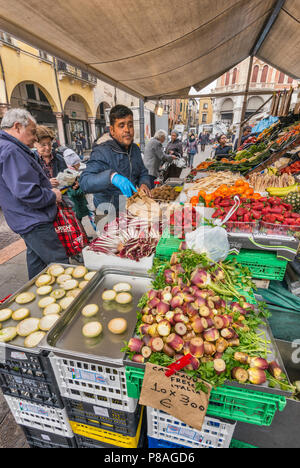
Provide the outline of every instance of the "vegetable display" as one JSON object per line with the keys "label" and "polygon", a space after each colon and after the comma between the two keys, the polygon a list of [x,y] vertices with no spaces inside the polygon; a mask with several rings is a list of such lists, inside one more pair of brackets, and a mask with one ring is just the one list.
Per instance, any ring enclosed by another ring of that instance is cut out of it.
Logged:
{"label": "vegetable display", "polygon": [[244,270],[237,271],[241,267],[229,261],[213,263],[205,256],[187,250],[174,254],[169,262],[158,262],[152,271],[157,275],[153,281],[153,288],[144,295],[139,304],[141,308],[137,328],[137,337],[131,338],[124,348],[134,362],[145,362],[146,358],[151,362],[166,366],[186,354],[192,354],[191,362],[185,369],[213,385],[220,385],[226,380],[236,380],[242,383],[249,382],[255,384],[261,384],[267,381],[283,386],[288,384],[282,372],[274,377],[271,371],[272,367],[267,359],[269,351],[264,331],[258,331],[258,327],[264,324],[264,314],[255,312],[254,305],[247,303],[237,290],[239,281],[245,280],[244,290],[252,286],[251,278],[245,279]]}

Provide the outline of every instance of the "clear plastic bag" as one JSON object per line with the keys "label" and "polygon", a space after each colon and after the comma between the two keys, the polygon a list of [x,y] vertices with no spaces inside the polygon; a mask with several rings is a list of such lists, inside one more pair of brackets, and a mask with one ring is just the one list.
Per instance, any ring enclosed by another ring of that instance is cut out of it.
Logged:
{"label": "clear plastic bag", "polygon": [[226,259],[229,253],[230,247],[226,230],[220,225],[226,223],[227,221],[237,209],[240,204],[239,196],[234,198],[235,203],[224,220],[215,220],[215,226],[201,226],[193,232],[186,234],[186,239],[187,247],[198,253],[206,253],[209,258],[214,261],[221,261]]}
{"label": "clear plastic bag", "polygon": [[219,226],[214,227],[208,226],[201,226],[196,230],[190,233],[186,233],[186,239],[187,247],[193,250],[198,253],[206,253],[209,258],[214,261],[218,261],[226,259],[229,253],[230,248],[228,240],[227,233],[225,229]]}

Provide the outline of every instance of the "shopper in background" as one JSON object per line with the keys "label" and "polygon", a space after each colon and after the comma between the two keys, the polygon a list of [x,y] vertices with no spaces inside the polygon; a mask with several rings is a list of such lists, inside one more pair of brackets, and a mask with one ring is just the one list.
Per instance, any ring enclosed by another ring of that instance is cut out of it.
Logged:
{"label": "shopper in background", "polygon": [[[245,141],[250,137],[252,131],[252,127],[250,126],[245,126],[242,131],[242,135],[240,143],[240,146],[242,146]],[[234,149],[235,152],[238,148],[237,149],[238,143],[238,137],[235,142]]]}
{"label": "shopper in background", "polygon": [[190,168],[192,168],[195,155],[198,154],[198,144],[195,135],[192,133],[189,137],[187,141],[186,149],[188,156],[188,164]]}
{"label": "shopper in background", "polygon": [[179,178],[182,171],[182,168],[176,166],[175,164],[177,159],[183,158],[183,146],[181,141],[180,141],[178,132],[176,130],[172,130],[171,135],[171,139],[166,148],[165,153],[170,156],[175,156],[175,158],[173,162],[168,169],[166,175],[165,174],[165,179],[172,178]]}
{"label": "shopper in background", "polygon": [[53,130],[47,127],[42,125],[38,125],[36,131],[37,140],[35,144],[36,151],[37,155],[37,160],[40,164],[51,183],[52,187],[58,187],[59,184],[56,178],[59,173],[64,171],[67,167],[64,158],[56,152],[53,151],[52,144],[55,137]]}
{"label": "shopper in background", "polygon": [[83,147],[82,142],[79,137],[75,137],[75,140],[76,152],[79,156],[82,161],[83,159]]}
{"label": "shopper in background", "polygon": [[84,193],[94,193],[94,203],[96,208],[101,204],[113,204],[118,214],[119,212],[119,197],[122,195],[129,198],[140,188],[146,195],[151,196],[150,187],[151,186],[148,172],[144,165],[139,147],[134,142],[134,129],[133,114],[132,110],[123,105],[117,105],[110,110],[110,135],[105,134],[98,141],[91,154],[86,167],[81,176],[79,182]]}
{"label": "shopper in background", "polygon": [[207,143],[208,145],[208,137],[206,133],[205,132],[201,132],[199,135],[198,139],[198,143],[199,143],[201,147],[201,151],[203,152],[205,151],[205,147]]}
{"label": "shopper in background", "polygon": [[146,145],[144,153],[144,165],[148,171],[151,183],[151,188],[154,188],[154,182],[159,175],[159,169],[163,162],[172,162],[177,157],[174,155],[168,155],[164,152],[163,145],[166,139],[167,135],[164,130],[158,130],[153,137]]}
{"label": "shopper in background", "polygon": [[7,223],[10,228],[24,239],[27,249],[27,264],[29,279],[31,279],[42,271],[49,263],[70,263],[62,245],[58,238],[53,225],[57,212],[57,203],[62,199],[60,191],[52,186],[42,167],[35,158],[32,149],[37,141],[36,130],[36,122],[29,112],[23,109],[10,109],[4,116],[1,123],[0,140],[0,205],[2,209]]}
{"label": "shopper in background", "polygon": [[221,160],[223,158],[228,158],[229,153],[232,151],[232,146],[231,144],[227,144],[227,136],[224,134],[223,134],[218,137],[218,145],[215,151],[215,157],[217,160]]}

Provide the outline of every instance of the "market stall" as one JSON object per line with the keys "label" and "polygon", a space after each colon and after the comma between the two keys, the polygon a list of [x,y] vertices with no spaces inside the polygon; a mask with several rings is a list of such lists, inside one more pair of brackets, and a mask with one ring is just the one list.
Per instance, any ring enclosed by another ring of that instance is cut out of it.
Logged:
{"label": "market stall", "polygon": [[[293,171],[298,159],[298,125],[296,121],[277,123],[232,155],[230,162],[220,161],[221,169],[210,161],[204,162],[177,186],[164,185],[154,188],[151,199],[140,192],[127,201],[126,210],[103,227],[103,231],[84,251],[85,267],[52,265],[2,304],[0,310],[0,386],[17,423],[22,427],[31,447],[95,447],[126,448],[216,447],[260,446],[259,438],[243,439],[243,426],[253,435],[256,428],[267,427],[275,439],[279,429],[273,421],[286,411],[297,394],[299,375],[295,370],[291,373],[289,364],[281,353],[282,345],[278,339],[290,344],[294,338],[288,330],[296,332],[297,313],[287,313],[283,326],[282,308],[271,302],[277,299],[271,282],[284,280],[287,268],[296,265],[299,242],[298,174]],[[169,375],[193,380],[196,384],[194,394],[207,400],[200,426],[183,414],[151,404],[146,374],[155,367],[164,370],[163,380],[172,386]],[[225,237],[219,248],[214,248],[211,235],[215,229]],[[253,171],[263,160],[270,162],[262,172]],[[270,305],[271,316],[262,298]]]}

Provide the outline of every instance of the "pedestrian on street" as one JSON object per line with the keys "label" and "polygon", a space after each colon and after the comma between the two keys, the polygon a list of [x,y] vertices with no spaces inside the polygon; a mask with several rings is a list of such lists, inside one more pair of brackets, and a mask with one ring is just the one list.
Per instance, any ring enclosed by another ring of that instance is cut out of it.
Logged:
{"label": "pedestrian on street", "polygon": [[53,151],[52,143],[55,137],[53,130],[47,127],[42,125],[38,125],[36,131],[37,140],[35,144],[37,155],[37,160],[40,164],[51,183],[52,187],[57,188],[59,184],[58,180],[56,178],[59,173],[64,171],[67,167],[64,158],[56,152]]}
{"label": "pedestrian on street", "polygon": [[82,150],[85,151],[86,149],[86,138],[84,134],[80,134],[80,138],[82,145]]}
{"label": "pedestrian on street", "polygon": [[153,138],[146,144],[144,154],[144,165],[148,171],[151,183],[151,188],[154,188],[154,182],[159,175],[159,169],[163,162],[172,162],[177,157],[174,155],[168,155],[164,152],[163,145],[166,139],[167,135],[164,130],[158,130],[155,134]]}
{"label": "pedestrian on street", "polygon": [[198,154],[198,146],[197,141],[194,134],[192,133],[189,137],[187,141],[186,152],[187,150],[188,158],[188,164],[190,168],[193,168],[194,155]]}
{"label": "pedestrian on street", "polygon": [[79,156],[82,161],[83,159],[83,148],[82,141],[79,139],[81,138],[75,137],[75,140],[76,152]]}
{"label": "pedestrian on street", "polygon": [[27,249],[27,264],[29,279],[31,279],[42,271],[49,263],[70,263],[65,251],[58,237],[53,226],[57,211],[57,203],[62,200],[60,191],[52,186],[42,167],[35,158],[32,149],[37,141],[36,130],[36,122],[29,112],[23,109],[11,109],[5,113],[1,123],[0,140],[0,203],[7,223],[10,228],[24,239]]}
{"label": "pedestrian on street", "polygon": [[165,177],[166,179],[171,178],[179,178],[181,174],[182,170],[182,168],[175,165],[176,159],[180,159],[183,158],[183,146],[181,141],[180,141],[178,132],[176,130],[172,130],[171,135],[171,139],[169,143],[168,143],[165,151],[167,155],[174,156],[175,156],[175,158],[173,162],[168,169]]}
{"label": "pedestrian on street", "polygon": [[208,143],[207,134],[203,132],[202,131],[199,135],[198,141],[201,146],[201,152],[204,152],[205,150],[206,143],[207,145]]}
{"label": "pedestrian on street", "polygon": [[129,198],[140,188],[146,195],[151,196],[150,187],[151,186],[148,172],[144,165],[139,147],[134,142],[134,127],[133,114],[132,110],[123,105],[117,105],[112,108],[110,112],[110,134],[105,134],[98,141],[91,154],[86,167],[81,176],[79,182],[84,193],[94,193],[94,204],[96,208],[103,204],[108,205],[112,204],[115,208],[117,215],[119,212],[119,197],[122,195]]}

